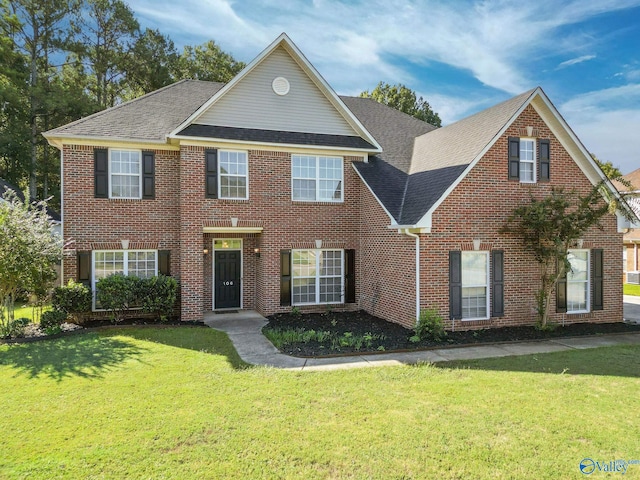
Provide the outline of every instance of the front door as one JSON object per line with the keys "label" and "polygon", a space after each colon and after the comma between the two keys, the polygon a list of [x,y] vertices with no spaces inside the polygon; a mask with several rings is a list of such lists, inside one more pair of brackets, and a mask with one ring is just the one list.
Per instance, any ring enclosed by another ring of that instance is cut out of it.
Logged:
{"label": "front door", "polygon": [[214,262],[215,266],[214,281],[215,309],[232,308],[240,308],[240,285],[241,255],[241,251],[215,251],[215,255]]}

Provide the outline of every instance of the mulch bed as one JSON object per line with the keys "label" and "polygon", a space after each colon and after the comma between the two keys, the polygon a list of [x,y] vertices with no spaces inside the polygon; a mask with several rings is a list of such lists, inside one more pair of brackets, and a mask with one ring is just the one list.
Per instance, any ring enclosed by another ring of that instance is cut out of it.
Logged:
{"label": "mulch bed", "polygon": [[340,336],[347,332],[357,335],[374,334],[382,334],[386,337],[381,340],[376,340],[372,348],[356,350],[351,347],[341,347],[337,350],[333,350],[328,343],[321,344],[315,341],[291,344],[282,347],[281,351],[286,354],[305,357],[325,356],[329,355],[367,352],[376,353],[394,351],[427,349],[427,348],[503,342],[537,340],[564,337],[604,334],[640,332],[640,325],[623,323],[580,323],[557,327],[551,331],[541,331],[533,327],[511,327],[489,328],[480,330],[447,332],[447,336],[441,342],[423,341],[414,344],[408,340],[415,332],[400,325],[386,321],[362,311],[356,312],[333,312],[296,315],[288,313],[268,316],[269,323],[262,329],[293,329],[302,328],[306,330],[329,331]]}

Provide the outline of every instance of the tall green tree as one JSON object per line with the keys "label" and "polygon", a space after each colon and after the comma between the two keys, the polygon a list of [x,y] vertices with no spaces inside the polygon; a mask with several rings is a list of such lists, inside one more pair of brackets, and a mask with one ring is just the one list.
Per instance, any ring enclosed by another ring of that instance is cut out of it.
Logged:
{"label": "tall green tree", "polygon": [[147,28],[142,34],[137,37],[132,49],[127,68],[126,83],[129,91],[127,94],[128,98],[133,98],[153,91],[168,85],[176,81],[176,74],[179,68],[179,55],[172,40],[158,31]]}
{"label": "tall green tree", "polygon": [[49,80],[56,70],[51,63],[51,58],[65,48],[66,30],[69,14],[77,5],[76,0],[10,0],[6,11],[3,7],[3,17],[10,15],[15,19],[10,25],[9,36],[15,45],[15,49],[25,57],[29,73],[27,95],[29,114],[30,157],[29,172],[29,191],[32,198],[37,198],[37,177],[39,158],[39,152],[44,152],[45,162],[49,149],[40,133],[49,126],[47,118],[49,112],[47,101],[50,97]]}
{"label": "tall green tree", "polygon": [[135,41],[139,33],[139,24],[129,6],[121,0],[85,0],[85,4],[77,12],[71,24],[74,36],[73,53],[69,58],[78,62],[76,68],[78,76],[82,78],[92,98],[100,110],[113,106],[122,100],[122,95],[126,88],[126,75]]}
{"label": "tall green tree", "polygon": [[371,98],[381,103],[415,117],[437,127],[441,127],[441,120],[438,114],[431,107],[428,102],[421,97],[418,98],[415,92],[402,84],[392,85],[380,81],[377,86],[371,92],[367,91],[361,92],[360,97]]}
{"label": "tall green tree", "polygon": [[228,82],[245,67],[245,63],[237,61],[229,54],[223,51],[212,39],[196,47],[186,46],[179,60],[178,66],[178,70],[175,75],[177,79],[192,79],[221,82]]}
{"label": "tall green tree", "polygon": [[25,186],[29,173],[29,120],[28,85],[29,75],[25,56],[18,51],[14,39],[15,33],[20,27],[19,20],[11,11],[7,0],[0,0],[0,176],[15,185]]}

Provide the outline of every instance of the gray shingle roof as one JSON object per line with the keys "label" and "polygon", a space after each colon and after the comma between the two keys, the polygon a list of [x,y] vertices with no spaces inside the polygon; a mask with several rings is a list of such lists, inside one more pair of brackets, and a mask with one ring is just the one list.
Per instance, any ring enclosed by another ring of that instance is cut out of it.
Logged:
{"label": "gray shingle roof", "polygon": [[211,138],[284,144],[325,146],[371,150],[376,148],[360,137],[354,136],[309,133],[305,132],[294,132],[232,127],[191,124],[177,134],[179,136]]}
{"label": "gray shingle roof", "polygon": [[[372,124],[375,129],[372,133],[385,152],[376,161],[354,164],[360,174],[399,225],[415,225],[456,181],[474,159],[491,143],[506,124],[531,96],[535,90],[531,90],[513,98],[445,127],[436,129],[416,119],[428,130],[412,137],[398,132],[420,130],[401,116],[393,116],[393,122],[387,123],[378,119]],[[366,109],[365,104],[355,101],[350,104],[345,101],[363,124],[369,130],[371,110]],[[395,168],[388,168],[384,163]]]}
{"label": "gray shingle roof", "polygon": [[130,101],[94,114],[71,123],[46,132],[44,136],[72,136],[126,139],[157,142],[165,140],[165,136],[171,132],[223,87],[223,83],[189,80],[183,80]]}

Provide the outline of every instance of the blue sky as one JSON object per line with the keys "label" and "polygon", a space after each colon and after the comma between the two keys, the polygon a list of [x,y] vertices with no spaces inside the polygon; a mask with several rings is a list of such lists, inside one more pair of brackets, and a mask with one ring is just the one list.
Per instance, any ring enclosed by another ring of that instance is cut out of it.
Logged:
{"label": "blue sky", "polygon": [[325,0],[128,0],[143,27],[157,28],[171,37],[180,50],[185,44],[196,45],[212,39],[238,60],[249,62],[281,33],[286,32],[338,94],[355,95],[375,87],[378,82],[403,83],[424,97],[439,114],[446,125],[536,86],[541,86],[587,148],[602,160],[610,160],[626,174],[640,167],[640,0],[583,0],[573,1],[539,0],[531,2],[502,0],[494,1],[365,0],[347,1]]}

